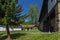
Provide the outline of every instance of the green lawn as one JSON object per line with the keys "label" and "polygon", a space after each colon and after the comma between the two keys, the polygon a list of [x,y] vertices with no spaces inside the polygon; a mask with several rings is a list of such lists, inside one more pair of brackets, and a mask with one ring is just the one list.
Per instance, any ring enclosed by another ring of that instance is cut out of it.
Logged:
{"label": "green lawn", "polygon": [[[60,40],[60,34],[56,32],[52,33],[44,33],[37,30],[32,30],[30,31],[19,31],[11,32],[11,34],[12,40]],[[6,37],[6,32],[0,32],[0,40],[4,40]]]}

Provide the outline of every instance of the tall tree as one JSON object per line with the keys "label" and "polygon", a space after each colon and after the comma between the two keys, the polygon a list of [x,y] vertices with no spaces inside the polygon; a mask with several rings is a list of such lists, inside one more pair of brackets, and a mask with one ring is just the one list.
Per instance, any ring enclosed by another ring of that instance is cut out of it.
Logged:
{"label": "tall tree", "polygon": [[11,40],[9,28],[10,22],[13,17],[15,13],[17,13],[21,12],[21,7],[20,6],[16,6],[16,5],[18,2],[18,0],[0,0],[0,10],[1,8],[0,13],[1,14],[0,17],[1,19],[3,24],[6,26],[7,36],[7,40]]}
{"label": "tall tree", "polygon": [[29,14],[30,22],[33,24],[37,24],[38,20],[38,18],[40,11],[37,4],[36,5],[32,5],[30,6],[28,14]]}

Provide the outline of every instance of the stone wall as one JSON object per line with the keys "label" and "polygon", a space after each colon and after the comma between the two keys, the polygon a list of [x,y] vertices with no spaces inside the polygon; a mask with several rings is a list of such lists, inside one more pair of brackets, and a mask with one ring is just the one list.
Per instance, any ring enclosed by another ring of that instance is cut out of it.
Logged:
{"label": "stone wall", "polygon": [[55,27],[60,33],[60,4],[59,0],[58,1],[58,3],[55,8],[55,23],[54,21],[55,25]]}
{"label": "stone wall", "polygon": [[58,9],[57,7],[58,11],[57,16],[58,14],[57,18],[58,28],[59,33],[60,31],[60,2],[58,2]]}

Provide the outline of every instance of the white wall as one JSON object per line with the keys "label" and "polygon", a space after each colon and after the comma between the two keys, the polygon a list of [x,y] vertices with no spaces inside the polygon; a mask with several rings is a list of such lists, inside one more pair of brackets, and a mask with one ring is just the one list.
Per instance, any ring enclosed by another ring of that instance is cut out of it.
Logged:
{"label": "white wall", "polygon": [[[21,28],[12,28],[14,29],[9,28],[10,31],[14,31],[21,30]],[[6,31],[6,28],[4,27],[0,27],[0,31]]]}

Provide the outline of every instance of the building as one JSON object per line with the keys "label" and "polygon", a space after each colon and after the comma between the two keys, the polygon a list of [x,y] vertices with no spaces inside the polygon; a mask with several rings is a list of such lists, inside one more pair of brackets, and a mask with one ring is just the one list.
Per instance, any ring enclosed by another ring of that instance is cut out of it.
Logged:
{"label": "building", "polygon": [[[22,30],[21,26],[16,26],[18,27],[10,28],[9,27],[9,31],[18,31]],[[0,25],[0,31],[6,31],[6,26],[4,26]]]}
{"label": "building", "polygon": [[50,32],[60,31],[60,0],[43,0],[42,8],[41,11],[39,19],[39,24],[38,29],[42,31],[47,32],[52,31]]}

